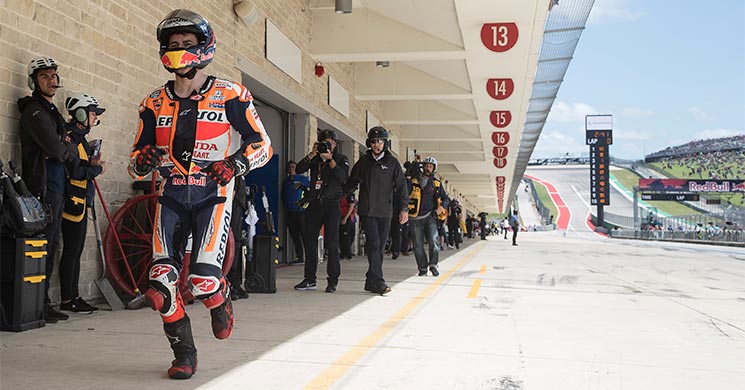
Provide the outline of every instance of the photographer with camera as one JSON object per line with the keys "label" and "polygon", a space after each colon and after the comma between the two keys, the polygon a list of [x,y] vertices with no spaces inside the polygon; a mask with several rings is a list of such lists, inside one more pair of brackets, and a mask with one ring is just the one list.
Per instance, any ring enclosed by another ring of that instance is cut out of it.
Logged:
{"label": "photographer with camera", "polygon": [[343,195],[342,184],[348,177],[349,163],[347,156],[336,152],[338,139],[335,130],[322,130],[318,135],[318,142],[314,143],[313,150],[307,156],[297,163],[296,172],[301,173],[310,170],[310,190],[306,197],[309,201],[304,217],[305,265],[304,280],[293,287],[297,290],[303,291],[316,289],[316,274],[318,263],[318,237],[322,226],[324,226],[324,244],[328,252],[328,261],[327,265],[328,281],[326,292],[335,293],[340,273],[339,233],[340,213],[340,201]]}
{"label": "photographer with camera", "polygon": [[[384,248],[389,232],[391,220],[390,216],[394,212],[398,212],[399,223],[406,223],[408,219],[405,188],[406,182],[399,161],[389,153],[390,144],[388,131],[379,125],[370,129],[367,136],[366,144],[370,149],[353,167],[349,178],[344,186],[345,192],[352,192],[360,185],[359,206],[359,214],[361,218],[361,223],[366,235],[365,247],[369,265],[366,275],[364,290],[382,295],[392,291],[385,282],[382,267]],[[392,210],[393,204],[399,204],[399,210]],[[393,199],[394,193],[399,195],[398,203]]]}
{"label": "photographer with camera", "polygon": [[[439,180],[434,177],[438,163],[434,157],[428,156],[421,163],[415,162],[408,164],[407,171],[411,177],[408,182],[409,194],[409,201],[410,233],[413,244],[415,256],[420,276],[426,276],[428,267],[433,276],[440,276],[437,266],[440,252],[437,221],[437,215],[445,212],[449,202],[448,196]],[[429,260],[424,250],[424,243],[426,237],[429,247]]]}

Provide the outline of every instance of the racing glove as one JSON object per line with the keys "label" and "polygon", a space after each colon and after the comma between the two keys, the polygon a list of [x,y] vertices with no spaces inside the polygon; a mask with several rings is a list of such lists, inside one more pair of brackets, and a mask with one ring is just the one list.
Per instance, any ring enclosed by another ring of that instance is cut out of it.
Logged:
{"label": "racing glove", "polygon": [[146,175],[156,167],[159,166],[162,161],[163,151],[152,145],[146,145],[139,150],[137,155],[136,155],[134,164],[135,172],[139,175]]}
{"label": "racing glove", "polygon": [[210,179],[216,182],[220,185],[223,186],[227,185],[234,176],[241,176],[248,172],[248,166],[246,158],[241,154],[236,154],[223,160],[214,162],[207,166],[203,171]]}

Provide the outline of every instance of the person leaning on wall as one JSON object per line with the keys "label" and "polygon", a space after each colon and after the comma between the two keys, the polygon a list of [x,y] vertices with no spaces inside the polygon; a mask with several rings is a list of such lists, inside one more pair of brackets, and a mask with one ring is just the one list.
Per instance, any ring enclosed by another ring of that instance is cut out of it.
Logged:
{"label": "person leaning on wall", "polygon": [[74,164],[77,158],[77,150],[66,135],[64,120],[53,100],[57,90],[62,86],[57,63],[50,57],[39,57],[32,60],[27,66],[28,82],[32,94],[18,100],[18,107],[21,114],[20,121],[20,136],[22,155],[22,177],[30,192],[51,210],[51,221],[43,231],[47,239],[47,253],[45,287],[45,303],[44,318],[47,324],[69,319],[68,315],[57,310],[53,307],[49,294],[50,284],[61,226],[65,184],[65,164]]}
{"label": "person leaning on wall", "polygon": [[68,176],[66,183],[62,225],[63,249],[59,265],[61,300],[60,309],[66,311],[91,313],[99,309],[89,304],[79,294],[80,259],[84,248],[89,209],[94,206],[95,189],[93,179],[103,173],[105,166],[100,154],[100,150],[92,149],[86,137],[94,126],[100,124],[99,117],[106,110],[100,107],[96,98],[87,94],[80,93],[69,96],[66,100],[65,106],[71,118],[66,126],[67,134],[78,153],[77,164],[67,164]]}

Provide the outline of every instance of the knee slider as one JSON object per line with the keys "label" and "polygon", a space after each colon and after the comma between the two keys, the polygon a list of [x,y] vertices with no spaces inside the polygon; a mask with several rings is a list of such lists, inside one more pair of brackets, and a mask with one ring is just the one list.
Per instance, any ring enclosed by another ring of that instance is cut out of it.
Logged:
{"label": "knee slider", "polygon": [[224,298],[221,287],[225,282],[224,278],[218,278],[214,276],[207,276],[191,274],[188,277],[189,283],[192,293],[196,299],[200,299],[208,309],[211,309],[218,306],[224,302]]}
{"label": "knee slider", "polygon": [[160,312],[166,316],[173,314],[177,310],[178,278],[178,269],[174,266],[170,264],[155,264],[150,268],[149,279],[149,283],[150,287],[145,295],[148,302],[153,309]]}

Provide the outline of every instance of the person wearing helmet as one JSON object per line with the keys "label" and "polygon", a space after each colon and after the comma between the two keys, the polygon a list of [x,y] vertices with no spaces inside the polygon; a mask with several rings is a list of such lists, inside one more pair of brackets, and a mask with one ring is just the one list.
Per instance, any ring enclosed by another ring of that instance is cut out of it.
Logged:
{"label": "person wearing helmet", "polygon": [[309,201],[304,218],[304,246],[305,252],[304,279],[293,287],[298,291],[316,290],[316,276],[318,261],[318,238],[322,225],[324,229],[323,243],[328,252],[326,292],[335,293],[340,273],[339,228],[341,217],[340,204],[343,193],[342,183],[347,179],[349,170],[349,162],[347,156],[337,152],[338,139],[335,131],[327,129],[319,132],[317,138],[318,142],[314,143],[312,151],[296,164],[296,173],[300,174],[310,170],[310,189],[306,197]]}
{"label": "person wearing helmet", "polygon": [[[391,291],[390,287],[385,283],[382,266],[385,245],[389,232],[394,203],[400,204],[399,221],[402,225],[408,220],[407,203],[405,190],[406,182],[400,162],[390,153],[389,132],[381,126],[375,126],[368,131],[366,143],[369,149],[365,155],[361,157],[353,167],[350,175],[344,186],[345,192],[350,193],[360,186],[358,213],[361,219],[361,225],[366,235],[365,248],[368,259],[368,267],[364,289],[366,291],[383,295]],[[394,202],[394,193],[399,194],[398,202]]]}
{"label": "person wearing helmet", "polygon": [[65,107],[71,118],[66,127],[68,137],[79,153],[75,164],[68,164],[68,177],[66,181],[62,225],[63,249],[59,264],[61,300],[60,309],[64,311],[91,313],[99,310],[80,297],[78,286],[80,270],[80,258],[83,252],[87,227],[87,212],[93,205],[95,194],[93,180],[104,171],[104,164],[100,154],[100,149],[92,147],[86,138],[92,127],[100,124],[99,117],[106,110],[100,107],[96,97],[79,92],[66,98]]}
{"label": "person wearing helmet", "polygon": [[[437,215],[445,213],[449,202],[449,198],[440,181],[434,177],[437,167],[437,161],[434,157],[428,156],[422,162],[422,173],[420,177],[413,177],[408,180],[409,196],[409,202],[408,206],[410,221],[409,231],[420,276],[426,276],[428,268],[433,276],[439,276],[438,264],[440,248],[439,244]],[[428,243],[429,249],[429,259],[425,253],[424,246],[425,239]]]}
{"label": "person wearing helmet", "polygon": [[60,234],[65,184],[65,163],[73,163],[77,158],[75,146],[70,144],[64,128],[64,120],[53,100],[57,89],[61,87],[57,63],[50,57],[39,57],[32,60],[27,66],[28,84],[32,91],[31,95],[19,99],[17,103],[20,113],[20,138],[22,154],[22,177],[31,193],[42,201],[51,212],[51,221],[43,231],[47,238],[47,256],[45,285],[45,304],[44,319],[48,324],[69,318],[67,314],[59,312],[52,306],[49,294],[49,287],[52,274],[57,245],[56,240]]}
{"label": "person wearing helmet", "polygon": [[[230,226],[235,183],[251,170],[264,166],[273,156],[270,140],[256,111],[251,93],[241,84],[207,75],[203,69],[214,59],[216,38],[208,21],[197,13],[182,9],[171,11],[156,28],[161,63],[175,78],[151,93],[142,102],[139,109],[139,125],[132,150],[129,172],[138,181],[155,169],[161,178],[153,231],[153,260],[149,275],[150,288],[145,293],[149,305],[161,314],[165,333],[175,357],[168,371],[169,378],[188,379],[197,371],[197,356],[190,321],[184,310],[184,304],[177,285],[182,268],[180,253],[190,234],[192,245],[188,284],[195,298],[201,301],[210,311],[213,334],[217,339],[227,339],[232,333],[234,318],[229,284],[222,272]],[[180,237],[175,237],[177,226],[181,226]]]}

